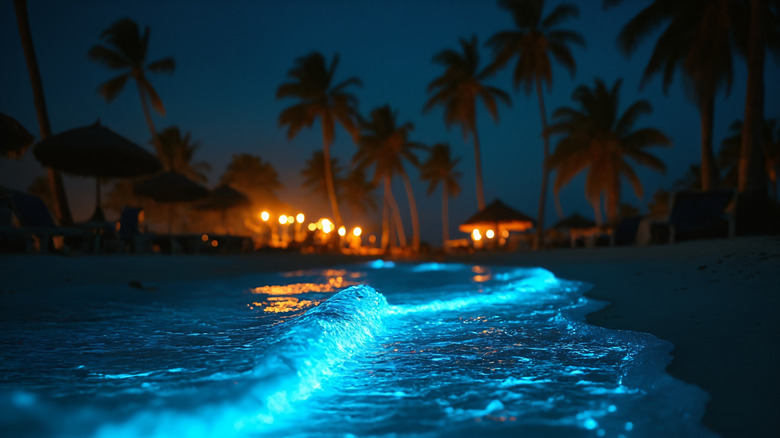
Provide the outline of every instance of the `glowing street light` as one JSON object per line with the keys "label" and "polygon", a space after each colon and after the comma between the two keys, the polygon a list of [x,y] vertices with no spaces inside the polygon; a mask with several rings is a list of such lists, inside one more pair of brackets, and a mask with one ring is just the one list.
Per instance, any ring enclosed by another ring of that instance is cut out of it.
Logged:
{"label": "glowing street light", "polygon": [[266,222],[269,220],[270,216],[270,214],[266,211],[262,211],[260,214],[261,219],[265,222]]}
{"label": "glowing street light", "polygon": [[314,232],[318,228],[316,224],[314,223],[309,223],[308,226],[308,230],[312,232]]}
{"label": "glowing street light", "polygon": [[287,223],[288,221],[288,217],[285,215],[281,215],[279,218],[279,223],[283,225]]}
{"label": "glowing street light", "polygon": [[292,216],[287,216],[287,223],[291,224],[291,225],[295,223],[295,218]]}
{"label": "glowing street light", "polygon": [[480,232],[478,229],[474,229],[472,233],[472,237],[474,241],[478,241],[482,239],[482,237]]}
{"label": "glowing street light", "polygon": [[343,226],[341,226],[338,230],[338,232],[339,236],[344,237],[346,234],[346,228]]}
{"label": "glowing street light", "polygon": [[494,231],[492,229],[488,229],[486,233],[486,237],[489,239],[493,239],[495,235]]}
{"label": "glowing street light", "polygon": [[353,230],[353,234],[355,237],[359,237],[362,233],[362,229],[359,227],[355,227]]}
{"label": "glowing street light", "polygon": [[302,213],[298,213],[296,217],[296,222],[300,224],[301,224],[304,222],[305,218],[304,214]]}
{"label": "glowing street light", "polygon": [[328,219],[326,218],[322,218],[324,219],[321,219],[322,228],[323,232],[327,234],[331,232],[333,230],[334,226],[332,222]]}

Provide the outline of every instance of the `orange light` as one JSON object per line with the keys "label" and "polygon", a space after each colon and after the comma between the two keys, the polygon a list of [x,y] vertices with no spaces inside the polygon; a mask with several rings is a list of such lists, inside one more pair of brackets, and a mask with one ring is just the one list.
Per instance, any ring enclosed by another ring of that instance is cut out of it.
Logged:
{"label": "orange light", "polygon": [[369,242],[372,244],[376,243],[376,236],[374,235],[370,235],[369,238]]}
{"label": "orange light", "polygon": [[331,221],[326,218],[322,218],[324,219],[321,219],[322,228],[323,232],[327,234],[331,232],[332,231],[334,227]]}
{"label": "orange light", "polygon": [[283,225],[287,223],[288,222],[288,218],[286,215],[283,215],[279,216],[279,223]]}
{"label": "orange light", "polygon": [[212,240],[211,242],[211,246],[213,247],[217,247],[219,243],[218,242],[217,240]]}
{"label": "orange light", "polygon": [[308,228],[308,230],[313,232],[314,231],[317,229],[317,225],[313,223],[310,223],[307,228]]}
{"label": "orange light", "polygon": [[269,220],[270,216],[270,214],[266,211],[262,211],[260,214],[261,219],[265,222],[266,222]]}
{"label": "orange light", "polygon": [[478,241],[481,240],[482,237],[480,232],[478,229],[474,229],[472,233],[472,237],[474,241]]}
{"label": "orange light", "polygon": [[301,224],[304,222],[305,218],[304,214],[303,213],[299,213],[298,215],[297,213],[296,219],[297,223]]}
{"label": "orange light", "polygon": [[344,236],[346,235],[346,228],[343,226],[341,226],[338,230],[338,234],[343,237]]}
{"label": "orange light", "polygon": [[489,229],[488,231],[487,229],[486,236],[489,240],[490,239],[494,238],[495,234],[493,230],[491,229]]}
{"label": "orange light", "polygon": [[296,223],[295,222],[295,218],[292,216],[287,216],[287,223],[292,224]]}
{"label": "orange light", "polygon": [[362,229],[359,227],[355,227],[353,230],[353,234],[355,237],[359,237],[362,233]]}
{"label": "orange light", "polygon": [[203,234],[202,237],[201,236],[203,242],[207,242],[209,240],[209,236],[207,234]]}

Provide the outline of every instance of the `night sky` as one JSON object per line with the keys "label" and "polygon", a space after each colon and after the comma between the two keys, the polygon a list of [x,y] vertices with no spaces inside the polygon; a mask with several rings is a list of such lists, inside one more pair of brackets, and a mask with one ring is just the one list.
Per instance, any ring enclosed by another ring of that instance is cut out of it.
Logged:
{"label": "night sky", "polygon": [[[313,151],[323,147],[319,124],[288,142],[285,130],[277,125],[278,114],[294,100],[275,100],[275,90],[284,80],[295,58],[316,50],[330,59],[335,52],[341,55],[336,81],[357,75],[365,85],[355,91],[362,114],[387,103],[399,111],[399,122],[410,121],[416,126],[411,139],[425,143],[450,142],[455,155],[461,157],[462,194],[451,202],[451,237],[466,236],[455,231],[458,224],[476,211],[472,142],[465,144],[458,127],[447,130],[440,107],[423,114],[427,84],[443,71],[430,60],[441,49],[457,47],[458,38],[476,35],[481,45],[496,31],[513,28],[511,16],[489,0],[301,1],[28,1],[29,17],[54,134],[101,120],[104,125],[151,150],[148,131],[134,84],[130,84],[110,105],[95,91],[100,84],[117,74],[87,59],[86,52],[99,41],[100,32],[125,16],[151,28],[148,61],[172,55],[178,63],[174,74],[148,75],[168,110],[166,116],[153,115],[158,131],[175,124],[202,144],[193,161],[211,162],[210,186],[215,185],[234,153],[255,153],[275,166],[283,182],[282,199],[312,217],[329,213],[326,200],[312,199],[301,186],[300,170]],[[673,148],[651,148],[669,167],[666,176],[635,166],[646,192],[641,202],[624,183],[623,201],[644,208],[658,187],[668,188],[700,159],[699,115],[685,95],[679,74],[666,97],[657,76],[640,91],[640,79],[654,41],[652,37],[628,60],[618,52],[615,41],[620,28],[648,2],[635,1],[604,11],[599,0],[577,1],[581,16],[560,26],[580,32],[587,41],[587,49],[572,48],[578,70],[574,79],[563,69],[555,65],[553,89],[545,96],[549,116],[559,106],[570,105],[573,88],[601,76],[608,85],[623,77],[621,108],[640,98],[650,99],[655,113],[640,119],[635,127],[654,126],[666,132],[674,142]],[[508,68],[490,82],[512,93],[512,108],[500,108],[500,122],[494,124],[482,106],[478,109],[486,200],[499,199],[532,216],[536,216],[541,177],[542,145],[537,97],[512,90]],[[36,138],[39,132],[28,75],[11,1],[0,2],[0,52],[3,58],[0,85],[0,111],[18,119]],[[732,121],[743,117],[746,73],[743,58],[736,57],[734,83],[728,99],[723,92],[717,97],[714,136],[717,150]],[[410,169],[421,214],[423,240],[440,243],[440,192],[428,197],[415,169]],[[0,160],[0,185],[23,190],[44,171],[29,151],[21,161]],[[81,178],[65,178],[66,187],[76,221],[87,219],[94,207],[94,182]],[[780,117],[778,59],[769,56],[766,65],[766,117]],[[582,175],[562,191],[563,212],[594,216],[583,195]],[[349,136],[338,128],[333,151],[346,164],[356,149]],[[399,179],[394,191],[405,216],[408,202]],[[547,211],[548,226],[557,220],[550,195]],[[483,66],[490,60],[490,51],[482,49]]]}

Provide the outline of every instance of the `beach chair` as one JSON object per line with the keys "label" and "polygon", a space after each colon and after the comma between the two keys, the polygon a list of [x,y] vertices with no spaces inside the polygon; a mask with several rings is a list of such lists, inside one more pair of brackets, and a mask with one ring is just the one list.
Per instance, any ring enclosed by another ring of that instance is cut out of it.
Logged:
{"label": "beach chair", "polygon": [[651,227],[651,239],[653,243],[670,243],[681,240],[720,237],[733,237],[735,229],[733,216],[729,211],[734,198],[734,192],[729,190],[716,190],[707,192],[691,191],[678,191],[673,195],[671,203],[669,217],[667,221],[653,223]]}
{"label": "beach chair", "polygon": [[70,237],[75,236],[87,238],[88,237],[83,229],[76,227],[61,227],[56,225],[45,204],[39,197],[18,191],[5,191],[3,197],[3,205],[11,210],[18,221],[17,233],[25,236],[25,251],[32,252],[37,243],[38,250],[43,253],[47,253],[54,237]]}

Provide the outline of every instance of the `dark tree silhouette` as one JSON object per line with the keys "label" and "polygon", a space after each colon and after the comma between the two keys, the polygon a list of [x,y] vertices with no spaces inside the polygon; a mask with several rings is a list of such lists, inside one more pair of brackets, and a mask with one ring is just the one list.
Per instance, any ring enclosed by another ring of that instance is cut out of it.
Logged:
{"label": "dark tree silhouette", "polygon": [[666,166],[657,158],[644,150],[648,147],[672,144],[667,136],[656,128],[633,129],[637,118],[652,111],[650,103],[645,100],[636,101],[621,114],[619,110],[620,79],[609,89],[600,79],[596,79],[593,89],[582,84],[572,93],[572,98],[581,108],[561,107],[553,113],[554,124],[549,127],[549,134],[564,134],[550,158],[549,165],[557,171],[553,190],[557,192],[576,175],[588,168],[585,186],[586,197],[593,207],[597,221],[601,225],[601,198],[604,193],[607,218],[609,223],[614,224],[618,217],[620,200],[621,176],[627,178],[639,199],[643,194],[642,184],[626,158],[660,172],[665,172]]}
{"label": "dark tree silhouette", "polygon": [[130,19],[126,18],[117,21],[110,27],[103,31],[100,36],[106,45],[99,44],[92,47],[87,54],[90,59],[112,70],[119,70],[124,72],[104,83],[97,90],[110,103],[124,88],[129,79],[133,79],[136,84],[140,99],[144,116],[151,134],[153,143],[160,157],[163,155],[149,107],[149,100],[154,109],[161,115],[165,115],[165,108],[157,92],[146,76],[147,72],[156,73],[172,73],[175,69],[175,60],[170,56],[147,64],[147,54],[150,35],[150,27],[145,27],[142,35],[137,23]]}
{"label": "dark tree silhouette", "polygon": [[454,169],[461,159],[453,159],[451,156],[449,144],[438,143],[431,147],[429,157],[421,166],[421,178],[425,181],[429,182],[427,193],[431,195],[441,182],[442,188],[442,244],[444,249],[449,238],[449,226],[448,201],[450,196],[457,197],[460,192],[460,186],[458,180],[462,174]]}
{"label": "dark tree silhouette", "polygon": [[287,139],[293,139],[303,127],[310,127],[317,119],[321,123],[323,135],[323,151],[327,191],[335,224],[337,229],[343,224],[339,209],[333,174],[330,164],[330,148],[334,140],[336,121],[355,137],[357,133],[357,98],[346,90],[350,85],[360,86],[361,82],[357,77],[351,77],[334,85],[335,70],[340,62],[337,54],[329,65],[321,53],[313,52],[295,60],[295,66],[286,73],[291,81],[280,85],[277,89],[276,99],[291,98],[298,99],[297,103],[283,110],[279,116],[279,126],[288,126]]}
{"label": "dark tree silhouette", "polygon": [[[38,121],[41,140],[49,138],[52,134],[50,123],[48,116],[42,82],[33,43],[27,10],[26,0],[14,0],[14,7],[22,45],[30,78]],[[69,225],[73,223],[72,217],[60,172],[48,167],[47,172],[51,192],[54,199],[55,213],[61,224]]]}
{"label": "dark tree silhouette", "polygon": [[[420,241],[419,232],[419,219],[413,192],[403,165],[405,160],[415,166],[419,166],[419,162],[414,153],[415,149],[423,149],[423,145],[410,141],[408,137],[413,125],[409,122],[398,125],[397,120],[397,111],[393,111],[388,104],[371,110],[370,119],[361,121],[361,132],[359,148],[354,157],[354,161],[361,170],[374,166],[374,182],[384,182],[384,200],[392,211],[398,231],[398,238],[401,246],[406,246],[406,239],[397,205],[391,190],[392,177],[399,174],[404,180],[410,205],[413,228],[413,247],[415,251],[419,250]],[[389,245],[389,229],[386,225],[388,221],[384,221],[382,237],[382,248],[386,249]]]}
{"label": "dark tree silhouette", "polygon": [[481,99],[493,119],[498,121],[497,99],[510,106],[511,100],[508,94],[496,87],[486,85],[485,82],[492,72],[488,69],[480,70],[477,38],[473,35],[470,40],[459,39],[461,52],[449,49],[440,52],[433,57],[433,62],[444,67],[446,71],[428,85],[427,92],[432,94],[424,108],[425,113],[435,106],[444,106],[444,117],[446,125],[460,124],[465,142],[472,133],[474,140],[476,179],[476,188],[478,207],[481,211],[485,207],[482,172],[480,144],[476,123],[476,109],[477,99]]}
{"label": "dark tree silhouette", "polygon": [[547,163],[550,153],[546,111],[543,96],[542,83],[546,83],[548,92],[552,85],[553,75],[551,58],[555,60],[570,72],[574,78],[576,66],[569,47],[573,45],[586,46],[582,35],[573,31],[556,28],[560,23],[567,19],[579,16],[579,9],[572,4],[564,3],[556,6],[547,16],[543,16],[544,0],[499,0],[499,6],[512,14],[516,29],[498,32],[487,41],[487,45],[493,49],[494,59],[491,69],[495,70],[506,66],[512,59],[517,58],[513,73],[513,83],[516,91],[522,83],[528,96],[535,87],[538,100],[542,127],[543,147],[543,172],[538,211],[538,220],[535,247],[541,246],[544,230],[545,210],[550,169]]}

